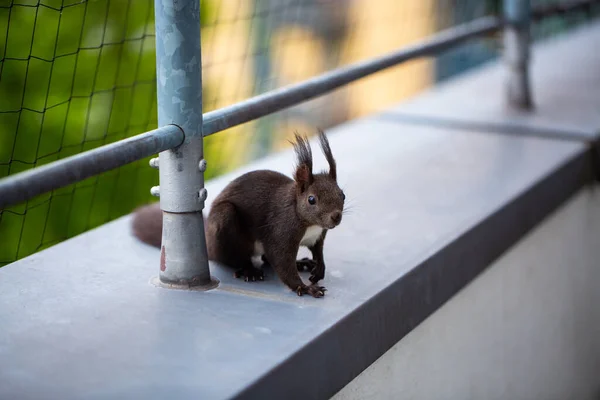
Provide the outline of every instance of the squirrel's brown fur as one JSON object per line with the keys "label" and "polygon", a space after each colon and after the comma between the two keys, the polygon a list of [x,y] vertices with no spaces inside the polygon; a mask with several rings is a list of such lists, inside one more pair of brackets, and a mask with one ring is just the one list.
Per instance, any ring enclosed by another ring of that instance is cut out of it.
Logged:
{"label": "squirrel's brown fur", "polygon": [[[330,167],[328,172],[313,174],[312,153],[307,139],[295,134],[294,148],[298,158],[293,180],[276,171],[260,170],[247,173],[233,180],[213,201],[205,229],[209,259],[234,268],[237,276],[243,277],[248,281],[263,280],[262,269],[254,267],[251,257],[262,254],[263,262],[272,266],[283,283],[299,295],[309,294],[315,297],[323,296],[325,288],[315,284],[324,277],[325,267],[323,255],[323,246],[327,231],[336,227],[341,222],[345,196],[338,185],[336,164],[325,134],[319,130],[319,142]],[[146,243],[160,248],[162,225],[162,215],[157,203],[135,210],[132,226],[134,235]],[[300,245],[308,247],[314,259],[296,260]],[[311,269],[310,285],[304,284],[298,272],[305,268]]]}

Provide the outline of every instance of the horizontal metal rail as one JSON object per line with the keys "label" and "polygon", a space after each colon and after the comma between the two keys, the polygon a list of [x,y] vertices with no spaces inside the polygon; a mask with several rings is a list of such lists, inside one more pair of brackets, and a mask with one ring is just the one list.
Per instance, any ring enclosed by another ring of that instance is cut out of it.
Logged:
{"label": "horizontal metal rail", "polygon": [[203,135],[207,136],[282,110],[319,96],[359,79],[409,60],[438,53],[475,37],[482,36],[497,31],[503,27],[502,21],[496,17],[482,17],[471,22],[459,25],[431,36],[419,43],[401,49],[393,53],[380,57],[342,67],[296,84],[290,85],[256,96],[244,101],[204,114]]}
{"label": "horizontal metal rail", "polygon": [[163,127],[94,149],[26,171],[9,176],[0,180],[0,209],[23,202],[43,193],[48,192],[125,165],[155,154],[181,145],[185,137],[183,132],[178,126],[168,125]]}

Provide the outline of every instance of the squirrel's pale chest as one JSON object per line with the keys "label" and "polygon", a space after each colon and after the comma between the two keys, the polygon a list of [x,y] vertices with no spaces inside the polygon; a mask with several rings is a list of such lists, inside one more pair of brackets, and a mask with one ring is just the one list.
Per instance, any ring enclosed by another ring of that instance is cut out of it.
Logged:
{"label": "squirrel's pale chest", "polygon": [[313,246],[320,237],[324,229],[316,225],[313,226],[309,226],[306,231],[300,243],[301,246],[306,246],[308,247]]}
{"label": "squirrel's pale chest", "polygon": [[[313,246],[320,237],[324,229],[316,225],[312,226],[309,226],[306,230],[305,234],[301,240],[300,245],[309,247]],[[260,241],[255,242],[254,256],[261,256],[264,252],[264,246]]]}

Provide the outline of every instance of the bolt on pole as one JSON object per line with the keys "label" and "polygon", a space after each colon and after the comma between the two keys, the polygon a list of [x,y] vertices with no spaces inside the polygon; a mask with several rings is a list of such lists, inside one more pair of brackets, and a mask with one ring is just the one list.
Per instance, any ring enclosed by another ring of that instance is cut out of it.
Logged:
{"label": "bolt on pole", "polygon": [[179,126],[185,136],[184,142],[176,148],[159,153],[159,159],[151,162],[151,166],[159,169],[160,186],[151,189],[152,194],[159,197],[163,218],[163,225],[160,263],[159,284],[176,287],[199,288],[213,286],[209,269],[202,211],[207,194],[204,184],[204,171],[207,167],[203,156],[202,111],[202,72],[200,34],[200,0],[155,0],[156,59],[157,77],[158,125],[162,126],[173,124]]}
{"label": "bolt on pole", "polygon": [[507,82],[506,93],[508,104],[513,108],[521,110],[529,110],[533,108],[533,104],[529,76],[531,12],[531,0],[504,0],[503,4],[504,12],[504,17],[507,24],[504,30],[504,42],[505,60],[507,67]]}

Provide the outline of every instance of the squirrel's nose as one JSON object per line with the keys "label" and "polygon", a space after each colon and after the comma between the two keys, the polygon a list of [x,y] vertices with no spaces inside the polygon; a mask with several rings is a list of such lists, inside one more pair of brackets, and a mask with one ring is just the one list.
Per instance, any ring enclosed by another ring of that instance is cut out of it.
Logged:
{"label": "squirrel's nose", "polygon": [[342,218],[342,214],[340,211],[336,211],[332,213],[330,219],[331,217],[332,222],[336,224],[336,225],[340,223]]}

